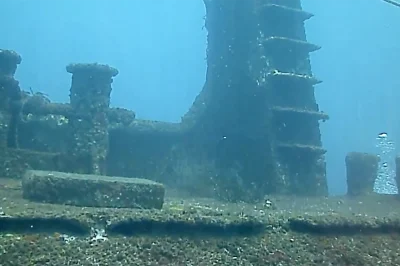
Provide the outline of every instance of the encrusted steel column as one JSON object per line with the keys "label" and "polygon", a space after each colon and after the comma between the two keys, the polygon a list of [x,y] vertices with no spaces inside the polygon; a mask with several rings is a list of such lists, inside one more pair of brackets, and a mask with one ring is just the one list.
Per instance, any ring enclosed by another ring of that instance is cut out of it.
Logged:
{"label": "encrusted steel column", "polygon": [[260,74],[257,78],[257,82],[266,93],[265,98],[271,119],[270,129],[274,145],[274,153],[280,166],[281,175],[288,192],[292,194],[313,196],[317,195],[324,196],[328,194],[327,180],[326,175],[325,150],[322,145],[319,121],[326,121],[330,117],[325,113],[320,111],[315,97],[314,86],[321,82],[312,73],[309,53],[319,50],[320,46],[307,42],[304,22],[314,15],[301,9],[301,0],[287,0],[283,1],[271,0],[255,0],[258,4],[257,8],[259,33],[257,38],[264,62],[258,66]]}
{"label": "encrusted steel column", "polygon": [[67,66],[67,72],[72,73],[72,83],[70,91],[70,103],[76,114],[68,121],[73,129],[73,138],[70,151],[73,156],[80,157],[84,157],[88,155],[90,159],[90,173],[104,175],[106,174],[105,162],[109,147],[109,136],[108,127],[109,123],[107,115],[110,102],[111,85],[114,77],[118,74],[118,70],[107,65],[95,64],[71,64]]}
{"label": "encrusted steel column", "polygon": [[15,52],[11,50],[4,50],[0,49],[0,148],[8,146],[14,147],[17,146],[17,136],[16,118],[17,120],[20,105],[21,93],[18,82],[13,78],[17,68],[17,65],[21,63],[21,57]]}
{"label": "encrusted steel column", "polygon": [[[206,154],[205,159],[196,159],[201,163],[208,161],[201,167],[194,164],[193,169],[200,168],[207,169],[209,179],[204,179],[204,174],[200,174],[196,180],[202,180],[204,187],[209,186],[206,191],[214,191],[216,197],[229,201],[258,201],[268,194],[281,194],[285,189],[273,152],[269,114],[266,110],[266,89],[258,85],[254,77],[256,66],[261,64],[261,55],[257,39],[259,32],[258,25],[259,21],[254,12],[255,0],[204,0],[206,10],[205,25],[208,32],[207,39],[207,66],[206,81],[203,89],[196,99],[188,112],[182,119],[182,128],[187,131],[190,147],[187,157],[195,158],[200,154]],[[182,177],[187,180],[186,173],[181,173]]]}

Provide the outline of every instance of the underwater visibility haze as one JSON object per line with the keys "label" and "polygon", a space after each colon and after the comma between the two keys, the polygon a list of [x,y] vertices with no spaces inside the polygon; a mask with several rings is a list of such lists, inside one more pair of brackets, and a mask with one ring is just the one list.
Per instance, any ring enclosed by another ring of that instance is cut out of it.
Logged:
{"label": "underwater visibility haze", "polygon": [[400,203],[399,199],[400,165],[400,129],[398,121],[400,90],[398,68],[400,45],[400,2],[396,0],[345,1],[323,0],[176,0],[154,1],[137,0],[37,1],[3,0],[0,12],[3,37],[0,45],[0,266],[41,265],[284,265],[335,265],[339,266],[400,265]]}

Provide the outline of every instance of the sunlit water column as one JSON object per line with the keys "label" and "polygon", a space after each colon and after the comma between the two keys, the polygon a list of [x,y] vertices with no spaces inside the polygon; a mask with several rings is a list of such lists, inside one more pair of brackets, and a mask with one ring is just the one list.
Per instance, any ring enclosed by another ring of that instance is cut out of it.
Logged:
{"label": "sunlit water column", "polygon": [[109,147],[108,119],[108,115],[113,78],[118,74],[118,70],[107,65],[95,64],[72,64],[67,66],[67,71],[73,74],[70,92],[70,102],[75,114],[70,120],[70,124],[73,131],[73,138],[70,149],[70,153],[76,157],[80,158],[89,155],[90,174],[106,175],[106,169],[105,165]]}
{"label": "sunlit water column", "polygon": [[398,190],[397,185],[395,179],[395,147],[394,142],[389,139],[387,133],[383,132],[384,133],[380,133],[376,139],[377,141],[376,147],[378,148],[378,156],[380,159],[378,170],[378,175],[375,181],[374,186],[374,192],[381,194],[398,194]]}

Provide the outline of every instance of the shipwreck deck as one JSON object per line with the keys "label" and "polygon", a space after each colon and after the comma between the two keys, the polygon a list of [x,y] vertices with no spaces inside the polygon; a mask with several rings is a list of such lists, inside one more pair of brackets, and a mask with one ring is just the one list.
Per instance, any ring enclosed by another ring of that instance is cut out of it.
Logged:
{"label": "shipwreck deck", "polygon": [[[398,253],[400,246],[400,200],[392,196],[378,196],[363,198],[332,197],[328,198],[304,198],[272,197],[258,204],[228,204],[206,199],[187,199],[168,196],[162,210],[147,210],[80,207],[34,203],[22,199],[21,184],[16,180],[0,179],[0,265],[365,265],[400,265]],[[101,230],[105,233],[99,236],[92,232]]]}

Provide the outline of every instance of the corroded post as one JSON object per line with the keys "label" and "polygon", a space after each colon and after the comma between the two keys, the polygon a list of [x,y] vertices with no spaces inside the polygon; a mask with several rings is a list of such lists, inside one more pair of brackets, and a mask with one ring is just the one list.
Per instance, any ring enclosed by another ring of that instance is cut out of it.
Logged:
{"label": "corroded post", "polygon": [[345,160],[346,164],[347,176],[347,194],[351,196],[356,196],[369,195],[373,193],[373,189],[374,183],[378,173],[378,166],[379,160],[378,156],[371,154],[356,152],[352,152],[347,155]]}
{"label": "corroded post", "polygon": [[107,65],[95,64],[71,64],[67,66],[67,72],[72,73],[72,83],[70,91],[70,102],[71,106],[74,110],[74,116],[70,118],[70,124],[73,130],[73,138],[70,151],[73,156],[80,157],[90,156],[91,174],[106,175],[105,162],[109,147],[109,139],[107,111],[108,111],[110,102],[111,85],[114,77],[118,74],[118,70]]}
{"label": "corroded post", "polygon": [[398,194],[400,194],[400,156],[396,156],[395,161],[395,179],[398,190],[399,191]]}
{"label": "corroded post", "polygon": [[17,68],[17,65],[21,63],[21,57],[16,52],[9,50],[4,50],[0,49],[0,147],[12,146],[16,146],[17,139],[16,132],[16,118],[18,117],[19,103],[21,96],[19,85],[18,81],[13,78]]}

